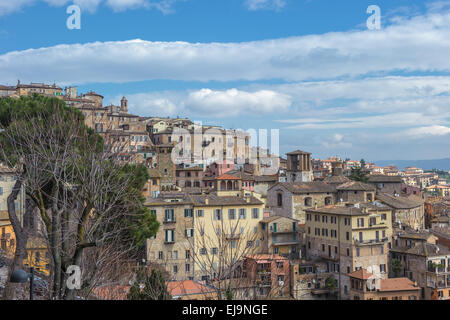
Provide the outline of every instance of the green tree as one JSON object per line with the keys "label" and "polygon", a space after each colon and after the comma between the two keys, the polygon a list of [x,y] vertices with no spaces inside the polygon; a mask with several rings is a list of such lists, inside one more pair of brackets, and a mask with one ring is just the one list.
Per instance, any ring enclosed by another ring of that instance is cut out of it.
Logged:
{"label": "green tree", "polygon": [[[131,255],[143,245],[146,238],[156,234],[159,224],[144,205],[144,199],[141,192],[148,177],[147,171],[143,166],[123,165],[104,143],[101,137],[85,125],[82,113],[77,109],[66,106],[64,102],[58,99],[35,95],[30,97],[0,99],[0,133],[1,161],[18,170],[19,176],[14,188],[15,192],[25,186],[27,195],[33,205],[37,207],[41,219],[44,225],[44,236],[49,244],[49,252],[52,259],[53,297],[71,299],[75,292],[64,286],[67,265],[81,265],[84,252],[108,247]],[[20,266],[25,250],[27,235],[18,224],[13,224],[17,239],[18,254],[13,261]],[[11,221],[17,221],[17,216],[12,208],[8,210]],[[83,277],[90,277],[84,271]],[[10,196],[18,196],[13,192]],[[11,199],[12,205],[15,199]]]}
{"label": "green tree", "polygon": [[367,183],[369,178],[368,175],[365,170],[361,167],[355,167],[357,168],[352,168],[349,177],[351,180],[358,181],[362,182]]}
{"label": "green tree", "polygon": [[231,285],[232,284],[229,284],[225,293],[226,300],[233,300],[233,291]]}
{"label": "green tree", "polygon": [[332,290],[336,290],[337,288],[337,280],[335,278],[331,277],[329,277],[328,279],[327,277],[325,284],[328,289]]}
{"label": "green tree", "polygon": [[392,259],[391,266],[393,272],[395,277],[399,277],[400,274],[402,270],[402,264],[400,260],[396,259]]}

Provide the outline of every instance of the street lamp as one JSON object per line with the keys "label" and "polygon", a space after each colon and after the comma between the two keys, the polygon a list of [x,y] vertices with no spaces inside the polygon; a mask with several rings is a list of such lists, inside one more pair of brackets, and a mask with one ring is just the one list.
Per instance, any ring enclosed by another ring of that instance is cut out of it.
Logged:
{"label": "street lamp", "polygon": [[34,273],[34,269],[32,266],[30,269],[30,274],[25,271],[21,269],[15,269],[12,273],[10,278],[10,282],[15,283],[24,283],[28,282],[29,279],[30,281],[30,300],[33,300],[33,289]]}

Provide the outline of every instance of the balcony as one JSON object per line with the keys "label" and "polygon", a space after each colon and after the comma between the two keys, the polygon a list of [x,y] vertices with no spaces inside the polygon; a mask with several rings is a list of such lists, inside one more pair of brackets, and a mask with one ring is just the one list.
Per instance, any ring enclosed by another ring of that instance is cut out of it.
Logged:
{"label": "balcony", "polygon": [[373,245],[379,245],[387,242],[388,240],[388,238],[386,236],[385,238],[375,239],[370,239],[359,241],[361,240],[355,239],[353,241],[356,246]]}
{"label": "balcony", "polygon": [[163,220],[164,225],[165,224],[176,223],[176,219],[172,219],[174,220]]}

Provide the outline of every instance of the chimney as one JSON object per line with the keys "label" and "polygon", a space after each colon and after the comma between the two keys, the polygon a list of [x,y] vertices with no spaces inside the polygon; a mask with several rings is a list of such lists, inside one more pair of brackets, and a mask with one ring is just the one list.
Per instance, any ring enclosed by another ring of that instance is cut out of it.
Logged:
{"label": "chimney", "polygon": [[209,198],[207,197],[205,197],[205,204],[208,205],[209,205]]}
{"label": "chimney", "polygon": [[318,207],[317,202],[316,200],[314,204],[314,208],[316,211]]}

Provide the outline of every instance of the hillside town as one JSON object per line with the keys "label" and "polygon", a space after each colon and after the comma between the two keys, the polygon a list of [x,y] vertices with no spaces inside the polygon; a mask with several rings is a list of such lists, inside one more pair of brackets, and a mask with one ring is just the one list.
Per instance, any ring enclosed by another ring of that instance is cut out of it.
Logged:
{"label": "hillside town", "polygon": [[[159,224],[156,233],[145,240],[139,254],[123,263],[109,279],[106,275],[82,298],[86,299],[117,300],[129,299],[136,279],[136,270],[161,270],[167,290],[173,300],[211,300],[228,298],[244,300],[450,300],[450,172],[412,167],[379,166],[368,160],[341,159],[338,155],[320,160],[299,145],[297,149],[282,155],[276,155],[254,144],[249,133],[238,130],[204,125],[186,118],[144,117],[130,113],[127,97],[123,97],[116,105],[104,105],[102,93],[93,92],[81,93],[74,87],[62,88],[55,84],[32,83],[24,84],[19,81],[15,86],[0,86],[0,100],[42,96],[56,98],[82,114],[85,125],[101,136],[109,152],[116,154],[119,163],[144,166],[149,176],[141,192],[146,207]],[[13,205],[21,227],[30,230],[26,244],[26,255],[21,263],[26,271],[32,267],[43,288],[48,288],[55,263],[44,219],[26,208],[30,200],[26,185],[21,185]],[[15,256],[18,242],[10,216],[9,197],[13,192],[21,168],[2,163],[0,170],[0,295],[4,292],[12,271],[8,267]],[[45,290],[41,290],[40,298],[47,299]],[[28,294],[25,289],[16,296]]]}

